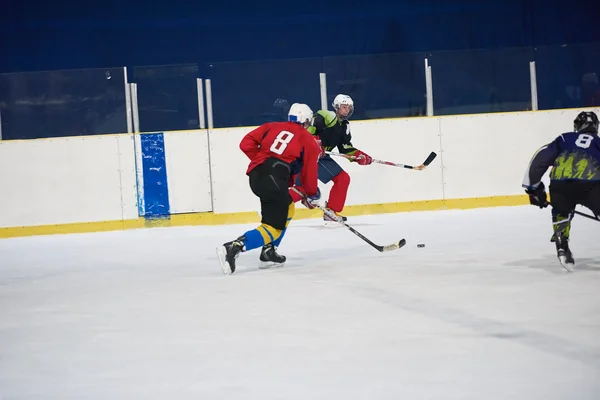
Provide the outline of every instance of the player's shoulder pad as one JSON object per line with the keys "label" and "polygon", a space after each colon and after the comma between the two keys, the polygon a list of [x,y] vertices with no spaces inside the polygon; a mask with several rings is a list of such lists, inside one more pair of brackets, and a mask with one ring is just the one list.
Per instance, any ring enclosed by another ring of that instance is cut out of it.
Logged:
{"label": "player's shoulder pad", "polygon": [[558,136],[561,137],[574,136],[578,136],[580,133],[572,131],[568,131],[570,132],[565,132]]}
{"label": "player's shoulder pad", "polygon": [[564,132],[557,136],[553,141],[554,144],[554,142],[563,143],[567,142],[568,139],[574,135],[578,135],[577,134],[576,132]]}
{"label": "player's shoulder pad", "polygon": [[556,138],[557,141],[569,142],[578,140],[578,138],[582,135],[588,135],[594,137],[594,139],[600,139],[600,138],[597,134],[582,132],[576,132],[570,131],[572,132],[567,132],[563,133]]}
{"label": "player's shoulder pad", "polygon": [[321,116],[324,120],[326,127],[328,127],[332,125],[337,121],[337,117],[335,112],[327,110],[318,110],[316,114]]}

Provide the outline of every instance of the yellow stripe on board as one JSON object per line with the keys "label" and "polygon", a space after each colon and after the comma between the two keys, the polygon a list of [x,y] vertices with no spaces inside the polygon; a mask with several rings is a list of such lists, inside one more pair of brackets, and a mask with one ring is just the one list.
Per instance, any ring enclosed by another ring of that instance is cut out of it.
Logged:
{"label": "yellow stripe on board", "polygon": [[16,227],[0,228],[0,238],[22,237],[25,236],[44,235],[78,233],[100,232],[122,230],[132,229],[144,227],[144,221],[141,217],[141,219],[92,222],[63,224],[32,226],[22,226]]}
{"label": "yellow stripe on board", "polygon": [[[108,221],[50,225],[0,228],[0,238],[7,238],[43,235],[102,232],[146,228],[206,225],[216,225],[258,223],[260,219],[257,212],[248,212],[220,214],[206,213],[175,214],[167,218],[146,220],[142,218],[127,220]],[[342,214],[348,216],[353,216],[418,211],[427,211],[457,209],[467,209],[502,206],[517,206],[529,204],[528,195],[513,195],[511,196],[499,196],[457,199],[422,201],[360,205],[346,206]],[[294,219],[322,218],[322,213],[318,209],[312,210],[297,207]]]}

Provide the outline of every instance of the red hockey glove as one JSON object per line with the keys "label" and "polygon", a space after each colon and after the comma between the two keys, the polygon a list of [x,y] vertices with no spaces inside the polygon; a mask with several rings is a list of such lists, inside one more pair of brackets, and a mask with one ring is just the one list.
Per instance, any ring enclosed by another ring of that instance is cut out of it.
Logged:
{"label": "red hockey glove", "polygon": [[356,162],[360,165],[364,166],[365,165],[370,165],[373,161],[372,157],[365,153],[360,150],[356,150],[354,154],[355,159],[353,160]]}

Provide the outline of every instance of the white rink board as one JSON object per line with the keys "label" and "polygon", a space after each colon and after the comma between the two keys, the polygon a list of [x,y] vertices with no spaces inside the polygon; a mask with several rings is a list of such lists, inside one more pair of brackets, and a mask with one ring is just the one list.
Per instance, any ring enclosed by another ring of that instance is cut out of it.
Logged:
{"label": "white rink board", "polygon": [[125,135],[107,135],[103,136],[76,137],[23,141],[0,141],[0,184],[3,194],[0,198],[0,227],[29,226],[128,219],[137,218],[135,168],[132,137]]}
{"label": "white rink board", "polygon": [[208,141],[208,130],[195,130],[191,131],[164,132],[164,136],[166,165],[169,194],[170,214],[212,211],[210,180],[210,171]]}
{"label": "white rink board", "polygon": [[488,114],[461,116],[447,116],[439,118],[441,122],[445,191],[446,199],[514,195],[523,194],[522,183],[527,166],[536,150],[555,139],[558,135],[573,129],[573,121],[579,111],[571,110],[544,111],[500,114]]}
{"label": "white rink board", "polygon": [[[352,176],[347,205],[373,204],[512,195],[522,194],[521,182],[529,161],[536,150],[562,133],[573,129],[573,120],[582,109],[548,111],[357,121],[351,121],[353,144],[375,158],[412,165],[419,165],[432,150],[438,153],[437,159],[423,172],[382,165],[360,166],[338,157],[334,158]],[[114,221],[138,218],[135,152],[132,135],[104,135],[20,141],[0,141],[0,227],[34,226],[83,222]],[[254,212],[260,209],[259,200],[251,192],[245,172],[250,162],[239,148],[240,140],[252,127],[164,133],[171,213],[205,212],[212,210],[216,213]],[[320,186],[326,201],[332,183]]]}
{"label": "white rink board", "polygon": [[[353,144],[377,159],[418,166],[432,150],[439,155],[425,171],[416,171],[377,164],[360,166],[338,157],[333,157],[352,177],[346,205],[355,205],[515,195],[523,194],[521,183],[528,164],[535,151],[562,133],[573,129],[573,121],[580,109],[544,111],[377,120],[351,122]],[[253,127],[210,130],[214,213],[227,213],[259,210],[259,202],[250,190],[245,172],[249,161],[239,149],[239,142]],[[323,199],[327,199],[332,183],[320,186]]]}
{"label": "white rink board", "polygon": [[[360,166],[339,157],[333,157],[351,176],[351,183],[347,200],[348,205],[443,199],[441,158],[436,159],[429,169],[422,171],[414,171],[402,168],[374,164],[370,166]],[[351,124],[354,145],[363,149],[376,159],[401,160],[404,164],[416,165],[421,164],[432,150],[440,154],[439,125],[438,119],[408,119],[355,122]],[[210,130],[211,164],[214,213],[228,213],[260,210],[260,203],[249,188],[248,179],[245,173],[250,160],[239,150],[239,144],[244,135],[251,131],[255,127]],[[319,183],[323,199],[328,196],[332,183],[326,185]]]}
{"label": "white rink board", "polygon": [[123,211],[121,219],[124,220],[135,219],[139,217],[138,206],[137,185],[135,151],[135,143],[133,135],[116,135],[119,152],[119,166],[121,186],[122,207]]}
{"label": "white rink board", "polygon": [[[421,118],[417,119],[379,120],[351,123],[352,142],[355,147],[364,151],[373,158],[416,166],[420,165],[432,150],[439,155],[425,171],[412,170],[379,164],[373,164],[369,166],[361,166],[339,157],[331,156],[350,174],[351,182],[346,205],[404,202],[424,200],[437,200],[443,198],[442,174],[440,152],[439,121],[435,118]],[[337,148],[332,151],[338,152]]]}
{"label": "white rink board", "polygon": [[211,164],[213,205],[215,213],[228,213],[260,210],[260,203],[258,199],[250,190],[246,171],[250,161],[238,146],[244,136],[255,127],[244,127],[242,128],[217,129],[209,130],[209,135],[211,158]]}

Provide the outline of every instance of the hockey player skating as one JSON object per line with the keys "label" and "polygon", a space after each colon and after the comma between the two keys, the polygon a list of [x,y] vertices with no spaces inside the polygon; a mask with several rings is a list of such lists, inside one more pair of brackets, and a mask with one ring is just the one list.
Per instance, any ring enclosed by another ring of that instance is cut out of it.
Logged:
{"label": "hockey player skating", "polygon": [[529,165],[522,185],[529,196],[530,203],[543,208],[549,205],[544,185],[541,180],[548,168],[552,166],[550,174],[550,193],[554,234],[550,240],[556,243],[557,255],[563,267],[569,271],[573,270],[575,263],[574,258],[569,246],[570,228],[576,205],[582,205],[592,210],[597,219],[600,215],[600,139],[598,135],[599,121],[597,115],[593,112],[580,112],[574,121],[574,132],[563,133],[552,142],[539,149],[534,155]]}
{"label": "hockey player skating", "polygon": [[[319,110],[314,116],[314,124],[307,129],[314,135],[319,138],[325,151],[329,151],[337,147],[340,153],[355,156],[354,161],[361,165],[368,165],[372,164],[372,158],[362,151],[355,148],[351,142],[352,138],[348,119],[352,116],[354,104],[350,96],[338,93],[332,104],[335,111]],[[333,183],[326,206],[330,210],[336,215],[342,211],[344,207],[350,182],[350,177],[337,162],[332,159],[328,154],[319,159],[318,170],[318,177],[321,182],[326,184],[332,181]],[[300,200],[299,195],[291,194],[295,202]],[[324,221],[332,220],[324,214]],[[345,221],[346,217],[338,216]]]}
{"label": "hockey player skating", "polygon": [[[251,159],[246,173],[249,177],[249,184],[252,191],[260,199],[262,220],[257,228],[246,232],[235,240],[228,242],[216,249],[224,274],[234,273],[236,266],[236,260],[240,253],[257,248],[262,248],[259,261],[270,264],[283,264],[287,258],[275,252],[295,212],[295,204],[287,189],[293,185],[292,174],[299,173],[298,179],[306,196],[302,196],[302,203],[309,208],[314,208],[313,202],[319,199],[317,164],[322,149],[306,129],[313,122],[313,111],[305,104],[296,103],[292,105],[288,114],[288,122],[278,122],[266,123],[248,133],[241,141],[240,148]],[[302,166],[301,171],[292,171],[298,165]]]}

